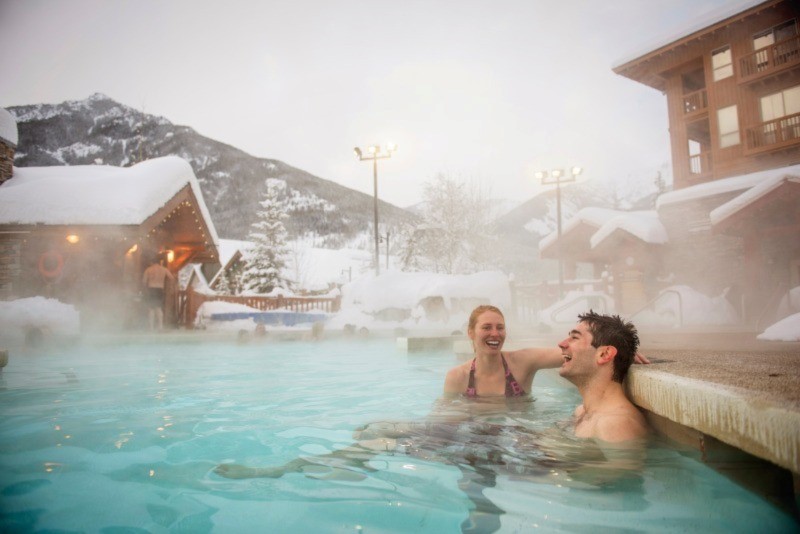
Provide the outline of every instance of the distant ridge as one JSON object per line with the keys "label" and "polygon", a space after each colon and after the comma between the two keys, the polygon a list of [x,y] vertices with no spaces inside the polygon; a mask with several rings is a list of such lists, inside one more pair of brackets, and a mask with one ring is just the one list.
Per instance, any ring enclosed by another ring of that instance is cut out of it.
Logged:
{"label": "distant ridge", "polygon": [[[373,201],[371,196],[318,177],[278,160],[254,157],[239,149],[203,136],[186,126],[174,125],[165,118],[147,114],[121,104],[98,92],[85,100],[7,107],[18,123],[19,137],[15,165],[19,167],[36,166],[105,164],[125,167],[141,160],[175,154],[187,160],[195,172],[219,235],[230,239],[246,239],[268,177],[286,181],[285,199],[291,216],[286,225],[291,236],[312,235],[317,245],[336,248],[353,239],[372,232]],[[390,229],[415,220],[415,215],[389,203],[380,202],[381,223]]]}

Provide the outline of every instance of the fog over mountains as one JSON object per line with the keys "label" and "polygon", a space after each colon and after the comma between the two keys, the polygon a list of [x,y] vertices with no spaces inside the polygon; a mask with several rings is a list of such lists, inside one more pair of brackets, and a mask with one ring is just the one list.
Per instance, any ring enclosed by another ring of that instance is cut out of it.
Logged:
{"label": "fog over mountains", "polygon": [[[124,167],[154,157],[177,155],[188,161],[194,169],[219,237],[231,239],[247,239],[269,177],[287,183],[284,193],[290,216],[285,222],[290,238],[306,237],[314,246],[337,249],[345,246],[372,249],[373,196],[316,176],[278,160],[254,157],[234,147],[200,135],[192,129],[123,105],[101,94],[95,94],[84,100],[9,107],[18,124],[19,138],[15,160],[16,167],[105,164]],[[518,199],[510,211],[508,202],[488,197],[484,204],[491,215],[497,238],[493,247],[497,267],[529,277],[539,272],[538,241],[556,228],[555,191],[550,190],[529,199]],[[656,177],[671,181],[669,167],[665,164],[626,179],[593,178],[591,183],[562,187],[562,209],[564,222],[581,207],[594,206],[622,209],[651,209],[657,192]],[[393,253],[401,252],[403,230],[422,221],[425,203],[405,209],[380,201],[381,232],[391,231]]]}
{"label": "fog over mountains", "polygon": [[[362,235],[372,235],[373,197],[315,176],[278,160],[254,157],[236,148],[200,135],[190,127],[173,124],[165,118],[146,114],[121,104],[100,93],[81,101],[8,107],[18,124],[19,137],[15,166],[86,165],[100,163],[116,166],[128,166],[142,160],[169,155],[178,155],[190,163],[198,180],[218,234],[223,238],[245,239],[250,230],[268,177],[286,181],[285,199],[291,216],[285,223],[291,237],[312,236],[316,245],[335,248]],[[415,214],[381,201],[379,207],[381,225],[391,229],[416,220]]]}

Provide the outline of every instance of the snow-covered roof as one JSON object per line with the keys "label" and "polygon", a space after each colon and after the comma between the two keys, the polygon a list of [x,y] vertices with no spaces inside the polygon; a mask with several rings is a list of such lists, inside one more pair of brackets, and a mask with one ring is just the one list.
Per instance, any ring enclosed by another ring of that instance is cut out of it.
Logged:
{"label": "snow-covered roof", "polygon": [[720,180],[716,180],[663,194],[658,198],[656,208],[658,209],[668,204],[695,200],[720,194],[746,190],[762,183],[767,182],[786,175],[800,176],[800,165],[767,170]]}
{"label": "snow-covered roof", "polygon": [[779,187],[784,183],[789,181],[797,183],[800,182],[800,174],[791,175],[785,173],[781,173],[767,179],[726,203],[711,211],[710,218],[712,225],[718,224]]}
{"label": "snow-covered roof", "polygon": [[218,243],[218,250],[219,260],[221,267],[208,282],[208,287],[213,287],[224,273],[226,268],[234,255],[238,252],[244,255],[256,245],[250,241],[224,239],[220,239]]}
{"label": "snow-covered roof", "polygon": [[190,185],[210,232],[210,237],[215,246],[219,241],[197,180],[189,163],[175,155],[144,161],[128,168],[100,165],[35,167],[15,167],[13,177],[0,186],[0,224],[91,225],[139,225],[165,205],[186,185]]}
{"label": "snow-covered roof", "polygon": [[10,143],[15,147],[18,143],[18,130],[16,122],[13,116],[5,108],[0,108],[0,138]]}
{"label": "snow-covered roof", "polygon": [[597,247],[617,230],[621,230],[627,232],[648,244],[663,244],[668,242],[668,235],[664,226],[660,220],[655,210],[644,211],[626,212],[621,213],[605,223],[590,239],[590,244],[593,249]]}
{"label": "snow-covered roof", "polygon": [[730,2],[695,18],[692,23],[664,33],[643,44],[612,64],[612,69],[615,69],[659,49],[707,28],[765,2],[765,0],[741,0],[737,2]]}
{"label": "snow-covered roof", "polygon": [[[562,235],[574,229],[582,223],[591,225],[599,229],[607,222],[624,213],[618,210],[596,207],[587,207],[581,209],[566,221],[562,228]],[[544,250],[556,242],[558,238],[558,232],[554,231],[539,241],[539,251]]]}
{"label": "snow-covered roof", "polygon": [[252,241],[225,239],[220,239],[218,246],[219,259],[220,263],[223,267],[230,261],[237,251],[243,254],[253,248],[255,245]]}
{"label": "snow-covered roof", "polygon": [[[186,286],[190,285],[193,289],[202,293],[206,293],[210,292],[210,287],[204,275],[200,264],[191,264],[191,273],[186,282]],[[186,290],[186,287],[182,288]]]}

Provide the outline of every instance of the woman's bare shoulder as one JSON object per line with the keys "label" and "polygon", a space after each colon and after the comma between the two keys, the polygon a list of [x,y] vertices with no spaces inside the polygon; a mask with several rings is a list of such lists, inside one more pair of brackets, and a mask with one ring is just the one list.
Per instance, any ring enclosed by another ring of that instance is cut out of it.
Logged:
{"label": "woman's bare shoulder", "polygon": [[450,369],[447,373],[445,379],[445,393],[458,391],[466,387],[468,381],[470,362],[466,362]]}

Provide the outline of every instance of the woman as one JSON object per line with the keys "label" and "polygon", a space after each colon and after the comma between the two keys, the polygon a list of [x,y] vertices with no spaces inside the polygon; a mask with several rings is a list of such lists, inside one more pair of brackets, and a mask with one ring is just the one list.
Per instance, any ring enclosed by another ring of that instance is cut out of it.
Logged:
{"label": "woman", "polygon": [[503,353],[502,348],[506,338],[505,320],[501,311],[496,306],[482,305],[474,309],[470,316],[468,326],[468,335],[472,342],[475,357],[470,361],[451,369],[446,375],[444,387],[445,396],[451,397],[461,395],[468,397],[518,397],[526,395],[530,392],[535,374],[539,369],[558,368],[563,362],[562,352],[557,346],[552,348],[529,348]]}
{"label": "woman", "polygon": [[[564,361],[562,351],[558,346],[551,348],[529,348],[506,352],[501,351],[506,337],[505,321],[503,314],[496,306],[482,305],[474,309],[470,316],[468,326],[468,335],[472,342],[475,358],[448,371],[445,379],[444,393],[447,398],[461,395],[468,397],[520,397],[530,394],[535,373],[539,370],[560,367]],[[635,359],[635,363],[650,363],[647,359],[637,353]]]}

